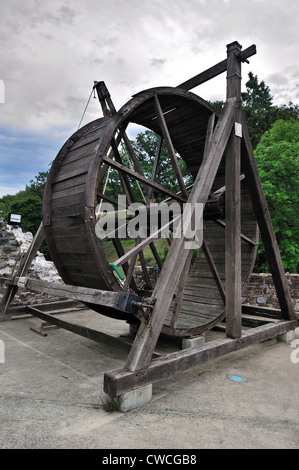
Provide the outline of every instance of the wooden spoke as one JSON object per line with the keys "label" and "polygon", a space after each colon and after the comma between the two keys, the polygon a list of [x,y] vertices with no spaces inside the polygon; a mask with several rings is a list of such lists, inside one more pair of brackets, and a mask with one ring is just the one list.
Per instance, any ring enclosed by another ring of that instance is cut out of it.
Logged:
{"label": "wooden spoke", "polygon": [[[102,188],[101,187],[102,184],[109,167],[109,165],[105,163],[104,162],[100,169],[98,179],[98,188]],[[121,141],[121,140],[125,134],[128,124],[124,124],[119,131],[118,135],[116,136],[114,140],[117,148]],[[114,154],[112,149],[110,149],[110,151],[108,155],[109,158],[112,158]]]}
{"label": "wooden spoke", "polygon": [[212,273],[217,286],[221,296],[224,302],[225,302],[225,292],[221,279],[210,251],[208,246],[206,242],[204,241],[203,240],[202,248]]}
{"label": "wooden spoke", "polygon": [[204,152],[206,152],[211,140],[214,128],[215,122],[215,113],[212,113],[209,118],[207,128],[205,144]]}
{"label": "wooden spoke", "polygon": [[[125,254],[121,243],[119,238],[117,237],[111,239],[114,245],[117,252],[118,256],[122,256]],[[127,262],[122,265],[123,269],[126,276],[128,276],[129,270],[129,266],[128,262]],[[132,288],[132,289],[137,291],[137,287],[134,279],[133,276],[130,283]]]}
{"label": "wooden spoke", "polygon": [[[156,176],[159,162],[162,148],[163,140],[164,139],[160,136],[159,135],[158,141],[155,158],[153,166],[152,173],[150,181],[153,182],[155,181]],[[148,196],[148,201],[152,198],[153,188],[152,186],[149,187]]]}
{"label": "wooden spoke", "polygon": [[154,242],[150,242],[149,245],[153,254],[154,257],[160,270],[162,269],[163,264],[160,258],[156,248],[154,244]]}
{"label": "wooden spoke", "polygon": [[[241,239],[242,239],[248,243],[253,246],[256,246],[257,244],[258,243],[245,235],[246,234],[241,233]],[[215,223],[216,223],[224,228],[226,227],[226,222],[221,219],[213,219]]]}
{"label": "wooden spoke", "polygon": [[150,288],[152,288],[152,286],[150,278],[148,273],[147,268],[144,257],[144,256],[142,249],[139,253],[139,257],[143,272],[147,287]]}
{"label": "wooden spoke", "polygon": [[181,217],[181,214],[180,214],[152,234],[148,237],[138,243],[134,248],[130,250],[123,256],[117,260],[113,262],[117,267],[121,265],[133,256],[137,254],[153,241],[156,238],[158,238],[159,234],[168,227],[176,221]]}
{"label": "wooden spoke", "polygon": [[[133,279],[133,276],[134,268],[137,260],[138,252],[131,257],[131,260],[127,274],[125,282],[125,286],[128,287],[130,286]],[[135,245],[137,244],[137,240],[136,238]]]}
{"label": "wooden spoke", "polygon": [[158,97],[155,94],[155,107],[157,114],[158,121],[171,159],[173,168],[175,172],[178,182],[180,188],[183,196],[188,199],[188,195],[180,168],[178,162],[169,131],[168,130],[164,116],[161,107]]}
{"label": "wooden spoke", "polygon": [[124,174],[126,174],[142,182],[146,185],[150,186],[167,195],[181,202],[186,202],[186,198],[174,193],[166,188],[165,188],[159,184],[152,181],[144,177],[138,173],[111,159],[107,157],[104,157],[103,161],[107,163],[113,167],[119,170]]}
{"label": "wooden spoke", "polygon": [[[119,171],[119,175],[123,189],[127,199],[129,205],[130,204],[135,200],[134,195],[129,181],[125,172],[123,171]],[[122,161],[120,156],[114,139],[112,139],[111,144],[115,159],[115,163],[118,163],[121,167],[125,167],[122,165]],[[104,158],[105,163],[108,163],[108,158]],[[112,163],[114,161],[110,159],[109,159]],[[120,170],[120,166],[116,169]]]}
{"label": "wooden spoke", "polygon": [[178,317],[182,302],[183,298],[184,290],[186,284],[188,272],[190,267],[193,251],[194,250],[189,250],[189,252],[183,269],[181,275],[177,290],[175,303],[170,323],[170,327],[172,328],[176,328],[177,324]]}

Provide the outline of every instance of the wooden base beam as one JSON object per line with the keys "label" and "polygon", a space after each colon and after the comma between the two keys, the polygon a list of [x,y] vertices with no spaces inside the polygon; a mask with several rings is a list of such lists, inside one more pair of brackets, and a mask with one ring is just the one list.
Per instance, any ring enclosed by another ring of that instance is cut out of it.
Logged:
{"label": "wooden base beam", "polygon": [[186,370],[204,363],[208,361],[235,351],[256,343],[261,342],[294,329],[296,325],[296,321],[282,321],[278,320],[275,324],[271,323],[245,331],[242,337],[237,339],[233,339],[227,338],[210,342],[201,347],[184,350],[166,355],[152,360],[148,368],[140,370],[132,371],[125,369],[109,372],[104,375],[104,392],[111,396],[115,397],[134,389],[172,376],[176,373]]}

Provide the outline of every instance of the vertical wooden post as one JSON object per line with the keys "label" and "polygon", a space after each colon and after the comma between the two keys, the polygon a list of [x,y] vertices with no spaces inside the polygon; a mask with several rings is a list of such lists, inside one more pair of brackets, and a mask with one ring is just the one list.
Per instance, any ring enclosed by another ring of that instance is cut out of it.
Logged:
{"label": "vertical wooden post", "polygon": [[[233,338],[241,338],[241,240],[240,185],[241,137],[236,135],[236,130],[234,125],[231,133],[226,152],[226,172],[225,177],[226,181],[225,202],[225,221],[226,225],[225,232],[225,276],[226,282],[225,286],[226,296],[226,336]],[[227,45],[227,98],[235,97],[237,101],[235,111],[235,122],[240,123],[241,77],[241,60],[240,62],[241,46],[237,41]]]}

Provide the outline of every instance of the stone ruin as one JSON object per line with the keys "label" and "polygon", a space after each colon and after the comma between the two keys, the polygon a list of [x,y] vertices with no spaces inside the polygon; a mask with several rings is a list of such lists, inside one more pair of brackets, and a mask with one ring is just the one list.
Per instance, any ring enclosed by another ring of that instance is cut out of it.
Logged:
{"label": "stone ruin", "polygon": [[[5,278],[10,278],[14,275],[22,257],[27,251],[32,243],[33,237],[31,232],[24,233],[22,228],[9,225],[3,220],[2,214],[0,211],[0,299],[6,289],[4,285]],[[50,282],[63,282],[60,277],[53,262],[47,261],[42,253],[38,252],[27,275],[36,279],[46,280]],[[31,292],[26,289],[19,288],[11,306],[18,306],[25,303],[28,304],[48,302],[55,299],[44,293]]]}

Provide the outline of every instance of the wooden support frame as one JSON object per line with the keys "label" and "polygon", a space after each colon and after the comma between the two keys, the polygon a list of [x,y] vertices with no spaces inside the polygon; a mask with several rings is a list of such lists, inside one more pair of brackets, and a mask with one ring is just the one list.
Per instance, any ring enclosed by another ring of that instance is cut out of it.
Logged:
{"label": "wooden support frame", "polygon": [[[227,70],[227,96],[226,107],[233,98],[234,103],[230,111],[232,119],[224,120],[225,111],[220,119],[223,140],[218,140],[220,158],[227,144],[226,179],[226,202],[230,207],[224,226],[226,233],[226,281],[225,292],[219,277],[215,270],[216,281],[226,305],[226,339],[210,342],[204,346],[175,353],[151,361],[151,356],[157,341],[170,302],[163,301],[158,297],[152,316],[151,333],[150,337],[145,325],[141,326],[131,350],[124,370],[106,373],[104,377],[104,391],[112,396],[117,396],[130,390],[156,381],[228,353],[282,334],[295,328],[296,324],[295,315],[282,264],[261,184],[256,167],[244,116],[240,104],[241,63],[257,52],[254,45],[242,52],[240,44],[236,42],[227,45],[227,59],[203,73],[184,83],[180,87],[190,89]],[[281,307],[281,314],[286,321],[278,320],[279,316],[263,325],[242,333],[241,318],[242,311],[241,298],[241,250],[240,195],[241,143],[243,152],[242,163],[249,187],[251,197],[265,246],[267,255],[271,258],[270,265]],[[181,256],[176,261],[176,267],[166,263],[161,274],[160,283],[165,283],[167,297],[171,299],[180,274],[183,270],[186,263],[186,253],[184,257],[175,239],[171,247]],[[211,170],[213,160],[219,164],[220,160],[215,149],[219,128],[219,121],[210,142],[206,147],[204,161],[198,176],[202,179],[205,172]],[[200,200],[205,201],[205,193],[197,178],[190,199],[196,191],[200,191]],[[236,135],[233,123],[242,124],[243,136]],[[204,251],[208,257],[208,247],[204,246]]]}
{"label": "wooden support frame", "polygon": [[[225,225],[225,287],[226,295],[225,299],[226,321],[226,333],[228,337],[234,338],[238,338],[242,335],[241,312],[241,205],[240,184],[241,162],[241,142],[240,137],[236,135],[234,127],[233,127],[226,150],[225,171]],[[240,119],[241,81],[241,64],[235,51],[240,52],[240,45],[236,42],[227,46],[227,98],[235,97],[236,101],[234,120],[238,123]]]}
{"label": "wooden support frame", "polygon": [[113,397],[118,396],[135,388],[141,387],[171,376],[175,374],[199,365],[216,358],[241,349],[256,343],[261,342],[278,335],[282,334],[295,328],[296,321],[279,321],[264,325],[244,332],[241,338],[234,339],[226,338],[210,342],[198,348],[192,348],[169,354],[165,356],[152,360],[148,367],[136,371],[132,371],[127,368],[104,374],[104,391],[109,395]]}
{"label": "wooden support frame", "polygon": [[[153,294],[153,296],[156,300],[156,304],[151,319],[151,325],[147,325],[142,322],[127,360],[126,367],[132,371],[142,369],[146,367],[150,364],[151,358],[158,339],[180,276],[186,261],[188,254],[188,250],[184,249],[184,245],[185,241],[183,237],[173,238],[173,240],[169,250],[169,254],[165,262]],[[194,210],[194,203],[205,203],[208,199],[215,176],[217,171],[233,125],[235,109],[235,98],[229,98],[227,100],[208,147],[188,200]]]}
{"label": "wooden support frame", "polygon": [[[159,141],[151,180],[145,178],[134,157],[124,128],[120,129],[119,134],[111,144],[115,160],[107,156],[103,158],[105,168],[112,167],[119,171],[125,190],[129,190],[128,178],[131,176],[145,185],[149,202],[153,190],[156,189],[181,202],[206,204],[223,155],[226,151],[226,222],[217,221],[225,228],[226,266],[226,282],[224,287],[207,245],[203,243],[203,249],[226,308],[226,337],[197,348],[188,349],[153,359],[155,348],[176,289],[179,284],[177,305],[180,301],[183,290],[184,270],[188,270],[191,252],[184,248],[184,237],[174,237],[170,246],[169,255],[164,264],[152,297],[155,298],[155,305],[150,316],[150,320],[139,317],[141,323],[123,369],[105,373],[104,378],[104,392],[114,397],[229,353],[282,334],[294,329],[296,325],[296,318],[268,209],[257,169],[243,112],[240,104],[241,63],[257,52],[254,45],[243,51],[239,43],[235,42],[227,45],[227,56],[225,60],[178,86],[188,91],[227,70],[227,99],[217,124],[214,129],[215,114],[210,115],[203,160],[190,194],[188,198],[175,157],[174,150],[159,101],[155,95],[155,109],[181,188],[181,194],[175,194],[154,182],[162,144],[162,136]],[[256,308],[241,305],[241,239],[247,239],[247,243],[256,244],[241,233],[240,214],[240,175],[241,165],[245,175],[280,304],[281,310]],[[46,287],[50,294],[97,304],[108,307],[115,307],[119,293],[51,283]],[[19,285],[35,290],[45,289],[45,282],[22,278],[26,273],[41,243],[43,234],[41,226],[32,246],[10,284],[7,295],[4,300],[5,310]],[[126,255],[116,246],[120,257],[116,264],[124,264],[128,274],[127,281],[131,279],[136,258],[142,246],[142,241]],[[91,339],[100,340],[106,335],[54,318],[52,323]],[[135,170],[123,165],[118,154],[117,146],[122,137],[135,164]],[[242,314],[253,317],[264,317],[266,324],[242,332]],[[104,113],[116,113],[109,94],[101,85],[99,94]],[[49,320],[49,316],[34,308],[30,308],[29,312],[39,318]],[[241,125],[243,135],[235,134],[235,123]],[[171,322],[173,327],[177,320],[176,310]],[[151,245],[152,240],[150,236],[144,243]],[[131,265],[126,264],[131,256]]]}

